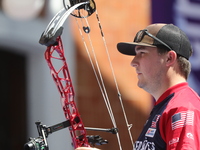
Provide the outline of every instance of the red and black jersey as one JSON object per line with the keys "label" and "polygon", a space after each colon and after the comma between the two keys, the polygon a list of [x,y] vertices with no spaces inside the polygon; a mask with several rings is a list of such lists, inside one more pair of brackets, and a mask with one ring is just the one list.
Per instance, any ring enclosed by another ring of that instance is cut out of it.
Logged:
{"label": "red and black jersey", "polygon": [[200,99],[198,95],[190,88],[186,82],[185,83],[181,83],[170,88],[159,98],[151,112],[150,116],[145,125],[138,139],[135,143],[135,149],[138,150],[199,150],[200,146]]}

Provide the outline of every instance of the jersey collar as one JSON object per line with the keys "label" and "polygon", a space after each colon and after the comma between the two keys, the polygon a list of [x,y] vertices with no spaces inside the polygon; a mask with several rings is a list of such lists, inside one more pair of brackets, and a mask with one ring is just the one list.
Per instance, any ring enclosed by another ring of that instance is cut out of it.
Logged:
{"label": "jersey collar", "polygon": [[159,104],[161,102],[168,96],[171,94],[172,94],[187,86],[188,86],[188,83],[186,82],[182,82],[184,83],[180,83],[169,88],[162,94],[158,100],[158,101],[155,102],[155,105]]}

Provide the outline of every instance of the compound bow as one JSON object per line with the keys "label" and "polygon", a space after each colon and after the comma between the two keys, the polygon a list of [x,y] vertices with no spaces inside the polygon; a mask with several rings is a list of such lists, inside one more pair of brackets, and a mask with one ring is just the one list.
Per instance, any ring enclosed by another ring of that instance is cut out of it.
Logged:
{"label": "compound bow", "polygon": [[[60,94],[62,107],[65,115],[66,121],[60,123],[53,126],[48,127],[44,125],[40,122],[36,122],[37,127],[39,135],[36,139],[31,137],[29,142],[25,144],[25,150],[48,150],[47,138],[49,134],[64,128],[68,127],[72,138],[73,147],[75,148],[84,146],[85,147],[90,147],[90,145],[98,144],[99,145],[106,144],[108,141],[103,139],[99,136],[89,136],[86,134],[86,130],[102,131],[109,132],[116,134],[119,132],[115,125],[114,128],[109,129],[95,128],[84,127],[84,126],[77,108],[74,99],[74,90],[70,76],[68,68],[64,54],[64,49],[62,43],[61,37],[63,29],[63,24],[70,14],[75,17],[80,18],[86,18],[93,14],[96,10],[96,6],[94,0],[70,0],[70,5],[66,5],[64,0],[63,0],[64,8],[59,11],[53,18],[48,25],[45,31],[43,32],[39,41],[40,44],[47,46],[45,53],[45,58],[50,69],[51,74],[53,79],[54,80]],[[89,27],[83,27],[84,32],[89,33],[90,31]],[[58,68],[55,64],[55,61],[59,61],[60,66]],[[101,31],[102,37],[103,37],[102,29]],[[101,30],[100,23],[99,22],[99,26]],[[108,107],[111,105],[107,103]]]}

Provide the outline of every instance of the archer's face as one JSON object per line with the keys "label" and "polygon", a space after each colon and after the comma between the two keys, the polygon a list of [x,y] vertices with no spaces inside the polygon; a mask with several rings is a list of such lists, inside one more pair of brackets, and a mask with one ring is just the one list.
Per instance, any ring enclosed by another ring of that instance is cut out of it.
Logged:
{"label": "archer's face", "polygon": [[161,88],[164,77],[165,76],[164,71],[165,68],[164,63],[164,59],[162,55],[158,54],[157,49],[157,48],[152,47],[140,46],[136,46],[135,51],[136,51],[136,55],[133,59],[131,63],[132,66],[135,67],[138,79],[138,85],[141,89],[142,88],[148,92],[151,93],[160,88]]}

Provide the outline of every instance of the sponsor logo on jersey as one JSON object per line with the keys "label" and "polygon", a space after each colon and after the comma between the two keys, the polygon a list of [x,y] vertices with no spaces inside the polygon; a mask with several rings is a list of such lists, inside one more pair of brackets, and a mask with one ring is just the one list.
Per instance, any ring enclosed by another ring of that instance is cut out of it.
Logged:
{"label": "sponsor logo on jersey", "polygon": [[169,145],[179,142],[179,137],[175,137],[177,138],[173,138],[173,139],[169,141]]}
{"label": "sponsor logo on jersey", "polygon": [[181,128],[187,125],[193,125],[194,119],[194,111],[184,111],[177,113],[172,116],[172,125],[171,123],[172,127],[172,130],[174,130],[178,128]]}
{"label": "sponsor logo on jersey", "polygon": [[145,136],[150,137],[154,137],[156,131],[157,130],[153,128],[149,128],[146,133]]}
{"label": "sponsor logo on jersey", "polygon": [[194,140],[194,137],[192,133],[187,133],[186,136],[191,139]]}

